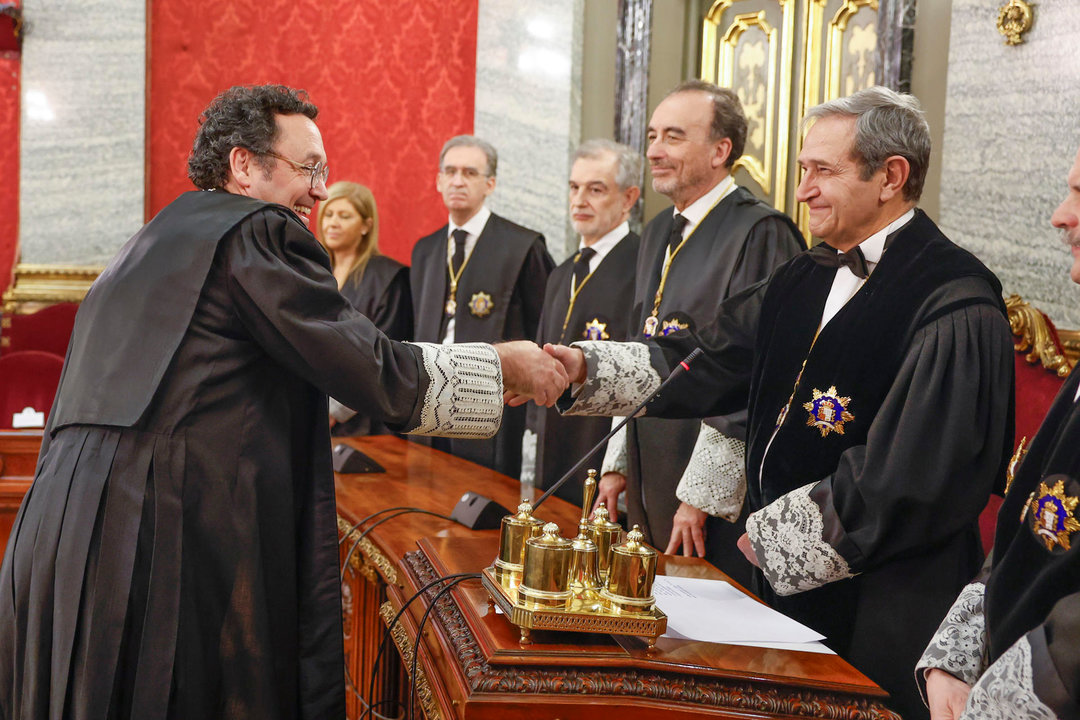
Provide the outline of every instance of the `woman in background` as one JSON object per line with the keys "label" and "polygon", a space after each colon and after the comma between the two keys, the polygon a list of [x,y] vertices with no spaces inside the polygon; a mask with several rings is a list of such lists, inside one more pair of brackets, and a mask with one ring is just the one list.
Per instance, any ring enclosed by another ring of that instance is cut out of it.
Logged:
{"label": "woman in background", "polygon": [[[317,218],[320,242],[330,255],[332,270],[341,292],[355,308],[368,317],[381,331],[393,340],[410,340],[412,335],[412,309],[408,267],[380,253],[378,249],[378,214],[373,194],[366,186],[341,180],[328,187],[328,198],[320,204]],[[334,425],[332,432],[335,436],[384,434],[390,431],[385,426],[359,413],[348,421]]]}

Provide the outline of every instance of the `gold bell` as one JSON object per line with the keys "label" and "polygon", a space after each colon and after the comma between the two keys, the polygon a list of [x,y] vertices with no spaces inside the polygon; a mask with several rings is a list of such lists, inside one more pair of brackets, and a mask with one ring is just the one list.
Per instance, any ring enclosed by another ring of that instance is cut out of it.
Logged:
{"label": "gold bell", "polygon": [[519,504],[517,514],[504,516],[501,522],[500,533],[500,547],[499,554],[494,563],[494,574],[496,579],[505,590],[516,590],[523,578],[525,545],[527,540],[540,534],[544,521],[532,516],[533,505],[526,498]]}
{"label": "gold bell", "polygon": [[656,602],[651,593],[658,560],[658,552],[644,542],[644,536],[638,525],[634,525],[633,529],[629,532],[625,543],[612,547],[610,571],[606,588],[600,593],[609,604],[611,610],[617,614],[641,614],[648,613]]}

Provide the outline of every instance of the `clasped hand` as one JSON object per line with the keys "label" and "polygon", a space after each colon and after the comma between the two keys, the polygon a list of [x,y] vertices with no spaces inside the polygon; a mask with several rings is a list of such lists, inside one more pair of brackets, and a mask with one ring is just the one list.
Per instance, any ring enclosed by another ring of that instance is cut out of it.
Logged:
{"label": "clasped hand", "polygon": [[534,343],[527,341],[515,341],[494,345],[502,364],[504,391],[504,401],[512,407],[520,406],[531,400],[542,406],[551,407],[571,383],[584,381],[585,369],[584,357],[580,350],[548,344],[542,349]]}

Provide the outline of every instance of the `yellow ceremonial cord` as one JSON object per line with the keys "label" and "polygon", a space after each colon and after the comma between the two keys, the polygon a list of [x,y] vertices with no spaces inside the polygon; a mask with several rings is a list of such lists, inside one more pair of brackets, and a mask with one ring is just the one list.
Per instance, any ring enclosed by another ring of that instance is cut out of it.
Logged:
{"label": "yellow ceremonial cord", "polygon": [[658,288],[654,297],[654,302],[650,317],[657,318],[670,268],[676,256],[696,232],[704,220],[712,211],[715,207],[737,188],[733,180],[730,185],[713,203],[692,230],[679,244],[674,250],[667,249],[664,263]]}
{"label": "yellow ceremonial cord", "polygon": [[470,251],[466,256],[461,266],[455,274],[452,264],[453,243],[453,239],[452,235],[448,235],[447,242],[447,265],[449,277],[449,290],[445,308],[447,315],[452,316],[456,315],[456,292],[459,281],[466,267],[471,259],[472,252]]}
{"label": "yellow ceremonial cord", "polygon": [[[568,309],[565,316],[560,335],[560,344],[565,340],[565,333],[578,295],[593,275],[595,271],[590,271],[588,275],[583,279],[580,287],[575,287],[575,278],[571,275],[571,294]],[[580,251],[574,257],[575,264],[581,256]]]}

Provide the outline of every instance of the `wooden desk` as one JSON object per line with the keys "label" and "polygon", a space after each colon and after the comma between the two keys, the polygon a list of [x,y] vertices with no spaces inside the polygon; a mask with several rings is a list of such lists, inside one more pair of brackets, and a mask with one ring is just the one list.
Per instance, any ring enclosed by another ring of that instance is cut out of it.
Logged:
{"label": "wooden desk", "polygon": [[43,434],[41,428],[30,430],[0,430],[0,557],[1,557],[23,497],[32,483]]}
{"label": "wooden desk", "polygon": [[[621,718],[672,717],[761,718],[896,718],[882,703],[886,693],[837,656],[662,638],[652,653],[640,639],[573,633],[533,632],[534,645],[521,647],[517,629],[492,610],[478,581],[466,581],[437,602],[423,634],[417,690],[427,720],[479,720],[534,717],[595,720],[618,713]],[[359,544],[363,559],[351,558],[345,585],[348,663],[366,698],[372,658],[386,623],[417,590],[429,581],[453,572],[477,572],[492,562],[497,552],[498,531],[475,531],[424,515],[403,515],[375,529]],[[388,468],[386,474],[337,477],[339,521],[343,533],[354,521],[381,508],[408,504],[448,514],[464,490],[474,490],[512,508],[517,502],[518,482],[450,456],[391,437],[347,440]],[[410,664],[419,621],[434,592],[404,614],[393,636],[399,651]],[[661,573],[722,578],[722,573],[700,559],[664,558]],[[553,497],[536,514],[559,524],[566,534],[576,525],[579,510]],[[404,698],[401,665],[380,674],[378,698]],[[363,709],[356,698],[350,698],[349,717],[357,717]]]}

